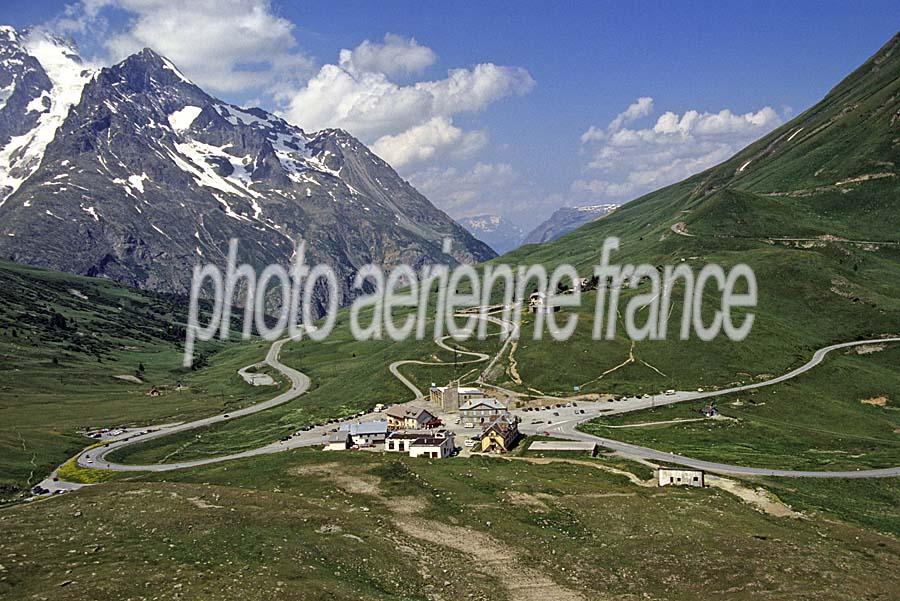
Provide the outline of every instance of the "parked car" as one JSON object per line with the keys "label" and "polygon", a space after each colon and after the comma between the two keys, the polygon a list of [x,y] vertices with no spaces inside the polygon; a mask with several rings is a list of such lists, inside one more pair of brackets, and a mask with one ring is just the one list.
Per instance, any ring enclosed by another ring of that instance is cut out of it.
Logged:
{"label": "parked car", "polygon": [[474,447],[476,443],[476,440],[469,438],[471,439],[466,439],[464,442],[464,446],[468,448]]}

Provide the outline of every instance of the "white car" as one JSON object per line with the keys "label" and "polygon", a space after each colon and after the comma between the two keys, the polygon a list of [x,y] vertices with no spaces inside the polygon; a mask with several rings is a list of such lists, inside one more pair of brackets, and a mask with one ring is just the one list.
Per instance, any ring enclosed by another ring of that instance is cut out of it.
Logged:
{"label": "white car", "polygon": [[468,448],[474,447],[475,446],[477,441],[473,439],[469,438],[471,439],[466,439],[464,442],[464,446]]}

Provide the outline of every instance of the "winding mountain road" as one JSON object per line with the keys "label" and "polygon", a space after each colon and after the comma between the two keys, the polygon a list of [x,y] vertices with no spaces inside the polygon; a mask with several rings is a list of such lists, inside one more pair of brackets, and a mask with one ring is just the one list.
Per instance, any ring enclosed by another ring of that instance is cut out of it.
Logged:
{"label": "winding mountain road", "polygon": [[[695,459],[593,435],[576,429],[579,425],[597,417],[591,414],[583,417],[557,421],[539,430],[552,436],[566,439],[593,442],[624,455],[635,458],[681,465],[719,474],[816,478],[875,478],[900,476],[900,466],[880,469],[833,471],[807,471],[746,467]],[[818,349],[807,363],[780,376],[761,382],[702,393],[680,392],[640,403],[630,411],[680,402],[711,398],[778,384],[807,372],[822,363],[828,353],[856,346],[900,342],[900,337],[896,337],[839,343]]]}
{"label": "winding mountain road", "polygon": [[[457,317],[468,317],[475,316],[496,324],[501,327],[501,335],[506,334],[504,343],[488,365],[480,374],[478,381],[482,380],[493,367],[506,350],[511,342],[518,336],[519,328],[518,324],[500,319],[489,313],[494,310],[501,310],[503,307],[488,307],[485,312],[457,314]],[[390,372],[414,394],[417,401],[425,396],[419,388],[409,379],[400,372],[399,368],[405,365],[445,366],[449,364],[442,362],[431,362],[419,360],[398,360],[389,365]],[[482,362],[491,358],[488,354],[450,347],[445,341],[454,337],[452,336],[445,336],[434,341],[440,347],[450,352],[474,357],[476,358],[456,363],[458,365],[464,365]]]}
{"label": "winding mountain road", "polygon": [[[83,467],[132,472],[164,472],[285,451],[289,449],[319,445],[327,431],[326,427],[318,427],[290,438],[243,452],[174,463],[137,465],[114,463],[105,458],[111,453],[132,445],[174,434],[208,426],[256,413],[284,404],[304,394],[310,388],[310,380],[305,374],[281,363],[278,358],[282,347],[292,339],[283,339],[272,343],[264,362],[284,375],[291,383],[290,389],[269,400],[238,410],[184,423],[160,427],[150,432],[131,436],[110,442],[106,446],[87,449],[77,456],[77,464]],[[805,471],[756,468],[699,460],[605,438],[579,431],[577,426],[602,414],[599,402],[588,413],[537,428],[557,438],[595,442],[604,447],[630,457],[686,466],[721,474],[752,476],[776,476],[814,478],[875,478],[900,476],[900,467],[851,471]],[[773,385],[796,377],[819,365],[830,352],[856,346],[900,342],[900,337],[839,343],[817,350],[807,363],[789,372],[766,381],[720,390],[696,393],[680,392],[652,401],[655,406],[716,397]],[[443,349],[473,357],[462,364],[469,364],[491,360],[477,381],[481,382],[518,334],[517,325],[480,311],[468,314],[500,325],[503,333],[510,334],[494,357],[484,353],[455,349],[446,344],[449,335],[435,342]],[[423,398],[422,392],[398,370],[401,366],[410,364],[427,365],[447,365],[446,363],[415,360],[393,362],[389,367],[391,373],[415,394],[417,400]],[[634,397],[626,412],[650,407],[650,401]],[[55,484],[49,479],[41,484],[52,488]],[[55,487],[67,489],[66,483],[56,482]],[[361,419],[373,419],[379,414],[370,414]],[[560,402],[568,399],[556,398]]]}
{"label": "winding mountain road", "polygon": [[125,447],[170,435],[228,421],[263,411],[286,403],[306,393],[311,384],[308,376],[280,362],[279,357],[282,347],[292,339],[286,338],[273,342],[263,362],[275,369],[289,379],[291,386],[288,390],[267,401],[262,402],[234,411],[192,421],[158,428],[146,434],[132,436],[113,441],[107,445],[86,450],[77,456],[77,462],[79,466],[119,471],[141,471],[154,472],[169,471],[279,451],[284,449],[275,445],[269,445],[240,453],[169,464],[126,465],[110,462],[104,458],[109,454]]}

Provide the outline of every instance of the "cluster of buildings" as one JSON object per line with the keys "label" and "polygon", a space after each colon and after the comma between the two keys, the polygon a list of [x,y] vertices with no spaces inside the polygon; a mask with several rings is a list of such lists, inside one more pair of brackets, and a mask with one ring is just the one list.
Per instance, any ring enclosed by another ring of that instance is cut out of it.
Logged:
{"label": "cluster of buildings", "polygon": [[385,412],[387,419],[374,421],[343,424],[328,436],[324,449],[332,451],[366,447],[371,448],[381,447],[384,451],[406,453],[413,457],[424,457],[438,459],[445,458],[453,454],[456,450],[453,433],[439,427],[442,423],[425,409],[402,406],[397,406]]}
{"label": "cluster of buildings", "polygon": [[480,452],[504,453],[511,449],[519,437],[518,425],[519,420],[509,412],[508,407],[495,398],[486,396],[482,389],[473,387],[462,387],[456,382],[444,387],[432,386],[429,391],[430,401],[444,411],[458,413],[458,422],[465,428],[471,428],[481,432],[471,438],[472,444],[466,446],[477,447]]}
{"label": "cluster of buildings", "polygon": [[[325,450],[344,450],[352,448],[381,448],[385,451],[406,453],[412,457],[445,458],[454,454],[457,450],[454,434],[432,410],[414,405],[394,405],[383,411],[384,420],[344,424],[329,435],[325,445]],[[511,449],[519,438],[519,419],[508,412],[508,407],[495,398],[487,397],[480,388],[462,387],[455,383],[445,387],[432,386],[429,399],[442,415],[456,415],[454,426],[476,430],[475,434],[466,438],[464,445],[476,452],[491,453],[504,453]]]}

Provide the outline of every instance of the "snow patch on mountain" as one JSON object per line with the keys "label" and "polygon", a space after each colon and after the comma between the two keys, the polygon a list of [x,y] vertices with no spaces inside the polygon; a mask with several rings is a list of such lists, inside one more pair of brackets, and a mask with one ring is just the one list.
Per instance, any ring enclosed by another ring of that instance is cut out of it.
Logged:
{"label": "snow patch on mountain", "polygon": [[201,107],[189,105],[168,115],[168,121],[173,130],[180,133],[189,129],[192,124],[202,111]]}
{"label": "snow patch on mountain", "polygon": [[144,193],[144,187],[143,182],[149,180],[149,178],[146,173],[142,173],[140,176],[136,175],[132,175],[127,178],[132,187],[136,189],[141,193]]}
{"label": "snow patch on mountain", "polygon": [[[62,40],[36,29],[20,39],[16,36],[14,41],[20,41],[24,50],[38,61],[52,83],[52,90],[40,96],[40,105],[28,104],[28,110],[43,110],[38,122],[32,130],[22,135],[13,137],[6,146],[0,149],[0,188],[7,190],[0,202],[0,207],[39,166],[47,146],[54,138],[57,131],[67,116],[71,107],[80,100],[82,90],[93,75],[93,71],[86,69],[74,48]],[[9,37],[9,32],[3,31]]]}
{"label": "snow patch on mountain", "polygon": [[[218,147],[191,140],[187,142],[175,144],[178,154],[170,154],[172,160],[183,170],[193,175],[199,185],[216,189],[229,194],[233,194],[247,198],[257,198],[262,196],[250,188],[252,182],[250,172],[246,169],[245,162],[251,160],[251,157],[236,157],[224,151],[229,145]],[[231,174],[224,176],[218,172],[226,163],[231,166]]]}

